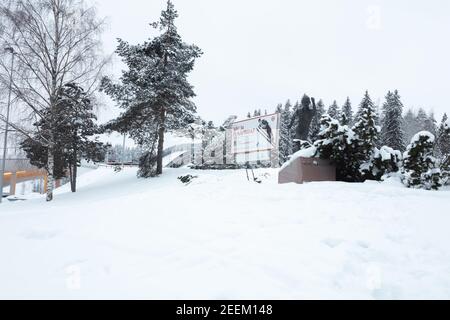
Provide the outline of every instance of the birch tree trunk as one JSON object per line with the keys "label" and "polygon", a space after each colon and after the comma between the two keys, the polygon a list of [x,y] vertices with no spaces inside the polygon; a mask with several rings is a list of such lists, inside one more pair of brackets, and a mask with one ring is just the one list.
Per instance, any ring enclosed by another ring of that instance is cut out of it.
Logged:
{"label": "birch tree trunk", "polygon": [[54,168],[54,159],[53,150],[52,148],[48,148],[48,175],[47,184],[46,197],[46,201],[49,202],[53,200],[54,180],[54,174],[53,176]]}

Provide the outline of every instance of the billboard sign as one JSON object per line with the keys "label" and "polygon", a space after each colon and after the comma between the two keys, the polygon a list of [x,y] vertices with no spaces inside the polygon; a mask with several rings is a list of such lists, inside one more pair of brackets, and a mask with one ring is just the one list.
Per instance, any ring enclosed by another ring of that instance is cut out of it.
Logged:
{"label": "billboard sign", "polygon": [[266,161],[271,160],[271,154],[274,152],[278,152],[279,144],[279,126],[280,122],[279,113],[270,115],[252,118],[234,123],[232,127],[232,152],[236,157],[236,161],[240,163],[259,161]]}

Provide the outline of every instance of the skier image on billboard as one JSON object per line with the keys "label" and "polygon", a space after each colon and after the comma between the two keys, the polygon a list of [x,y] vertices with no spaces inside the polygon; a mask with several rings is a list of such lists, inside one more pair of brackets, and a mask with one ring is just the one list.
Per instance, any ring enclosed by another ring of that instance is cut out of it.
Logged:
{"label": "skier image on billboard", "polygon": [[258,130],[262,131],[263,136],[264,136],[267,138],[269,143],[272,143],[272,129],[268,121],[264,119],[259,119],[259,125]]}

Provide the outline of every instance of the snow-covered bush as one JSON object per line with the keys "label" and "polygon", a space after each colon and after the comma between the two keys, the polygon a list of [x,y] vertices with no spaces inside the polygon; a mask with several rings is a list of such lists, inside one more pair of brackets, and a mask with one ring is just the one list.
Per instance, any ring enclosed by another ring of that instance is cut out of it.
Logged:
{"label": "snow-covered bush", "polygon": [[191,183],[193,180],[198,178],[198,176],[194,176],[189,174],[187,175],[178,177],[178,181],[179,179],[183,184],[187,185],[191,184]]}
{"label": "snow-covered bush", "polygon": [[302,150],[308,149],[312,147],[312,145],[309,141],[294,139],[294,142],[298,145],[299,151]]}
{"label": "snow-covered bush", "polygon": [[360,168],[361,173],[364,179],[371,180],[375,180],[379,181],[389,174],[399,172],[402,164],[402,155],[400,151],[391,148],[386,146],[384,146],[379,149],[375,148],[370,159],[362,164]]}
{"label": "snow-covered bush", "polygon": [[450,155],[448,154],[441,160],[441,164],[440,166],[442,178],[442,183],[445,185],[450,185]]}
{"label": "snow-covered bush", "polygon": [[323,159],[330,160],[337,166],[337,180],[342,181],[353,182],[360,181],[359,162],[356,151],[357,143],[354,132],[347,126],[341,126],[338,120],[332,118],[328,115],[324,115],[321,120],[321,131],[319,134],[319,139],[314,143],[314,147],[318,149],[316,155]]}
{"label": "snow-covered bush", "polygon": [[443,184],[447,185],[450,184],[450,122],[446,114],[445,114],[443,118],[442,122],[438,130],[438,136],[436,146],[437,152],[439,156],[440,160],[440,167],[442,176]]}
{"label": "snow-covered bush", "polygon": [[429,190],[437,190],[442,186],[441,171],[437,164],[437,161],[433,154],[435,139],[434,135],[427,131],[422,131],[414,136],[404,155],[403,181],[406,186],[410,188],[423,188]]}
{"label": "snow-covered bush", "polygon": [[157,174],[156,166],[157,162],[157,155],[151,152],[146,152],[140,157],[139,162],[139,169],[137,175],[141,178],[146,178],[155,177]]}

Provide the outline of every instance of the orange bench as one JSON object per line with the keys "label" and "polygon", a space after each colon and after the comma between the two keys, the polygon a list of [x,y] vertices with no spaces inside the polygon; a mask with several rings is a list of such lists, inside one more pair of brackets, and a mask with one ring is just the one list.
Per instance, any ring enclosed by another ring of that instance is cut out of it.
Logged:
{"label": "orange bench", "polygon": [[35,170],[31,171],[6,172],[4,175],[4,187],[9,186],[10,190],[9,195],[15,195],[16,189],[16,184],[19,183],[33,180],[38,179],[44,179],[44,186],[43,190],[46,190],[47,186],[47,175],[45,170]]}

